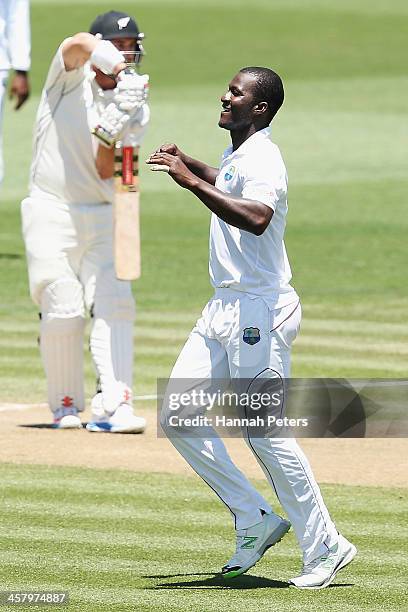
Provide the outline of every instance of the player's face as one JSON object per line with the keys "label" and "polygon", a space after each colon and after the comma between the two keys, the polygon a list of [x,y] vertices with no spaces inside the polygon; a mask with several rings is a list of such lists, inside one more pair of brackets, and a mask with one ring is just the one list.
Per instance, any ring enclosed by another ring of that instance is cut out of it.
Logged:
{"label": "player's face", "polygon": [[256,105],[255,88],[256,78],[252,75],[248,73],[238,73],[229,84],[227,92],[221,97],[222,109],[218,125],[223,129],[232,130],[237,130],[242,129],[252,124],[254,117],[253,110]]}
{"label": "player's face", "polygon": [[144,35],[140,34],[140,39],[130,38],[122,38],[112,39],[111,41],[115,46],[119,50],[124,53],[125,61],[128,63],[136,65],[139,64],[142,58],[144,51],[142,44],[143,39]]}
{"label": "player's face", "polygon": [[114,46],[121,51],[134,51],[136,46],[136,39],[134,38],[131,37],[127,38],[120,38],[112,39],[111,41]]}

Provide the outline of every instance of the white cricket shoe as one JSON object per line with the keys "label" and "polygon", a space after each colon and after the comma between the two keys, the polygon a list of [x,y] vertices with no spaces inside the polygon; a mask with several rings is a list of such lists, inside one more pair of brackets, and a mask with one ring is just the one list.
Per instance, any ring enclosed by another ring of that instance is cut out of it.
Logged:
{"label": "white cricket shoe", "polygon": [[82,429],[82,424],[80,418],[78,415],[78,410],[74,407],[68,407],[64,408],[60,408],[55,411],[54,414],[53,428],[58,429]]}
{"label": "white cricket shoe", "polygon": [[268,549],[280,541],[289,530],[291,526],[290,522],[273,513],[264,515],[261,522],[244,530],[237,530],[237,534],[236,551],[234,555],[222,569],[222,575],[226,578],[232,578],[242,574],[255,565]]}
{"label": "white cricket shoe", "polygon": [[141,433],[145,430],[146,424],[146,420],[142,417],[134,415],[132,406],[126,403],[120,404],[114,413],[110,415],[101,407],[102,394],[98,392],[92,401],[92,420],[86,425],[86,429],[91,432],[110,433]]}
{"label": "white cricket shoe", "polygon": [[338,571],[344,568],[353,560],[357,552],[357,548],[339,533],[339,540],[328,552],[309,563],[303,566],[303,569],[300,575],[290,580],[289,584],[300,589],[321,589],[327,587],[334,579]]}

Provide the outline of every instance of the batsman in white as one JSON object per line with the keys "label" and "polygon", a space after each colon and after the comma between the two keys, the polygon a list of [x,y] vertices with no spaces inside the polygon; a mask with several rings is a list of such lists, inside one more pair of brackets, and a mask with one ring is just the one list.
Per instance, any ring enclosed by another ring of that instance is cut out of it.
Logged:
{"label": "batsman in white", "polygon": [[[40,309],[40,348],[48,385],[48,400],[56,428],[81,428],[80,412],[85,408],[83,370],[83,342],[86,310],[92,317],[90,348],[99,381],[99,389],[92,401],[92,417],[86,428],[94,432],[142,432],[146,421],[133,413],[132,402],[133,331],[135,308],[130,282],[118,280],[115,276],[112,245],[113,231],[112,207],[115,142],[125,130],[134,145],[140,144],[149,119],[147,100],[147,75],[128,74],[124,53],[129,52],[133,62],[139,62],[143,56],[142,34],[133,18],[126,13],[111,11],[95,18],[88,33],[79,33],[63,41],[51,63],[37,114],[29,196],[22,202],[22,219],[27,258],[31,296]],[[102,131],[112,146],[105,145],[91,133],[96,130]]]}
{"label": "batsman in white", "polygon": [[[232,80],[223,98],[219,126],[230,132],[232,144],[224,153],[219,170],[185,155],[175,144],[163,145],[146,161],[155,169],[166,168],[173,180],[196,195],[212,212],[210,234],[210,277],[216,293],[205,307],[180,354],[171,374],[170,388],[179,389],[172,384],[180,379],[181,391],[192,391],[196,382],[216,380],[239,385],[239,381],[250,380],[248,390],[262,378],[289,378],[291,345],[299,330],[301,315],[300,299],[291,284],[291,272],[283,240],[287,210],[287,174],[279,149],[269,138],[271,121],[283,102],[284,92],[281,78],[269,68],[249,67],[241,70]],[[201,428],[173,427],[169,405],[165,401],[161,421],[164,430],[180,453],[230,510],[235,520],[236,536],[236,552],[221,570],[227,579],[244,573],[258,561],[266,551],[284,536],[292,524],[303,553],[303,571],[289,582],[294,587],[316,589],[328,586],[339,570],[347,565],[357,553],[355,547],[338,533],[325,505],[307,459],[293,438],[253,437],[248,433],[246,440],[272,486],[290,521],[285,520],[273,512],[271,507],[232,462],[222,441],[213,428],[205,423]]]}
{"label": "batsman in white", "polygon": [[7,90],[9,71],[14,70],[10,82],[10,98],[16,98],[15,110],[17,110],[22,106],[29,96],[30,90],[28,78],[28,73],[30,66],[30,37],[29,0],[0,0],[0,183],[2,182],[4,174],[2,147],[2,125],[4,106],[4,101]]}

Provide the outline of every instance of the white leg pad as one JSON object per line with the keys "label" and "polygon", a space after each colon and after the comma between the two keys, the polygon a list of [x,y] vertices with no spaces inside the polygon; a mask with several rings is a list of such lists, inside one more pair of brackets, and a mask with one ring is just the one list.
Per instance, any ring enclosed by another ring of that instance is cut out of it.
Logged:
{"label": "white leg pad", "polygon": [[42,293],[41,300],[40,348],[47,381],[49,406],[54,413],[59,413],[64,408],[76,407],[80,412],[85,408],[83,377],[83,340],[85,317],[82,285],[74,278],[65,278],[56,281],[47,286]]}
{"label": "white leg pad", "polygon": [[133,298],[129,297],[102,298],[95,303],[94,314],[94,320],[90,340],[90,349],[100,381],[102,391],[103,407],[108,414],[113,414],[118,406],[122,403],[127,403],[131,404],[132,398],[133,339],[133,325],[135,317],[135,309]]}

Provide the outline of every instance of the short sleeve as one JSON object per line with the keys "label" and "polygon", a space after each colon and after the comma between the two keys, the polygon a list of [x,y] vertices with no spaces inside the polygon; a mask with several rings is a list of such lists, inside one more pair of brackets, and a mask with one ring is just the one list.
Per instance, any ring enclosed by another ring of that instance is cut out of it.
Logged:
{"label": "short sleeve", "polygon": [[243,178],[242,191],[242,197],[246,199],[255,200],[263,203],[271,208],[275,211],[278,203],[287,194],[287,179],[286,170],[282,160],[272,155],[266,155],[255,160],[251,160],[248,164]]}

